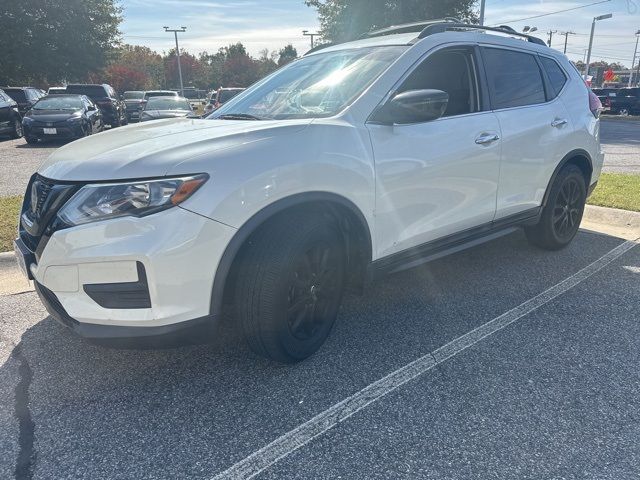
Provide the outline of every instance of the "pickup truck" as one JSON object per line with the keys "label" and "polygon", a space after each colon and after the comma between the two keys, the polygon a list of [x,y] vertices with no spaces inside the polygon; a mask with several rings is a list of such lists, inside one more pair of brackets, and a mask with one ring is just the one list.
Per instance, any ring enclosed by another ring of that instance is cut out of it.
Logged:
{"label": "pickup truck", "polygon": [[614,96],[609,96],[610,105],[609,108],[611,113],[625,116],[630,115],[640,115],[640,87],[636,87],[632,88],[623,88],[617,89]]}

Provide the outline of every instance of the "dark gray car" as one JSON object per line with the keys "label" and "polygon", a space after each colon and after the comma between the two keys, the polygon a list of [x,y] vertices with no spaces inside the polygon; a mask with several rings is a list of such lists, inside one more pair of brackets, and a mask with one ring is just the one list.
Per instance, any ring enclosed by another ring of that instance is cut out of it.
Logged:
{"label": "dark gray car", "polygon": [[192,109],[187,99],[182,97],[177,97],[157,96],[157,97],[149,97],[140,115],[140,122],[158,119],[183,117],[194,118],[198,118],[198,116]]}

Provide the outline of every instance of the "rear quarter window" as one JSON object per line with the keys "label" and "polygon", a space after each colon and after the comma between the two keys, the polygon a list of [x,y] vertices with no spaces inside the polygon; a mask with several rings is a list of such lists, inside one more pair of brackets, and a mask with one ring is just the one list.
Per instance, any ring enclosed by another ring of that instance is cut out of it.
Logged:
{"label": "rear quarter window", "polygon": [[551,85],[552,93],[551,98],[555,98],[563,88],[567,80],[567,76],[561,67],[557,63],[556,61],[550,58],[541,56],[540,59]]}
{"label": "rear quarter window", "polygon": [[534,55],[528,53],[496,48],[484,48],[484,57],[489,89],[491,96],[493,109],[499,109],[544,103],[546,99],[543,78],[537,61]]}

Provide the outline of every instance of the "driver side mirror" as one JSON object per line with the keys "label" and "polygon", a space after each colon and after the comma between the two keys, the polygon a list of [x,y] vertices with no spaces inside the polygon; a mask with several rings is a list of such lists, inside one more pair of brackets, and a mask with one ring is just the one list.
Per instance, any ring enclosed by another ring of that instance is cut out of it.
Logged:
{"label": "driver side mirror", "polygon": [[373,122],[386,125],[420,123],[434,120],[441,117],[446,110],[450,96],[444,91],[432,89],[424,89],[422,90],[410,90],[397,94],[375,112],[370,120]]}

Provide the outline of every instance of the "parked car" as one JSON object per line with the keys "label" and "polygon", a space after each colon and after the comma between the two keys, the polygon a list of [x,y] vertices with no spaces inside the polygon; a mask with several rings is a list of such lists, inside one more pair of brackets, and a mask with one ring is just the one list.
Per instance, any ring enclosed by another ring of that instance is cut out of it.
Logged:
{"label": "parked car", "polygon": [[179,97],[175,97],[155,96],[148,99],[140,114],[140,120],[141,122],[166,118],[178,118],[180,117],[199,118],[194,112],[187,98]]}
{"label": "parked car", "polygon": [[66,92],[66,87],[50,87],[47,94],[51,95],[52,94],[65,94]]}
{"label": "parked car", "polygon": [[93,102],[85,95],[66,94],[47,95],[36,103],[33,108],[26,113],[22,121],[25,139],[30,145],[45,139],[73,139],[85,137],[103,130],[103,117],[101,112]]}
{"label": "parked car", "polygon": [[272,74],[201,121],[180,118],[129,126],[125,131],[114,130],[58,149],[39,167],[27,187],[16,248],[19,259],[52,316],[81,335],[99,342],[126,345],[206,336],[219,319],[226,303],[250,346],[261,355],[283,362],[301,361],[320,348],[332,329],[345,291],[361,291],[369,278],[405,269],[523,227],[530,243],[552,251],[568,246],[578,230],[587,196],[597,184],[603,161],[599,140],[599,102],[567,58],[536,38],[503,29],[466,25],[428,22],[374,32],[366,38],[313,51]]}
{"label": "parked car", "polygon": [[125,91],[123,94],[122,99],[125,103],[126,107],[126,113],[128,121],[130,122],[139,120],[140,111],[144,104],[144,91]]}
{"label": "parked car", "polygon": [[610,104],[610,110],[612,114],[617,114],[625,116],[630,115],[640,115],[640,87],[633,87],[631,88],[621,88],[616,90],[615,96],[609,96]]}
{"label": "parked car", "polygon": [[74,94],[85,95],[92,100],[102,112],[104,123],[112,127],[116,127],[127,124],[126,108],[124,102],[120,100],[114,89],[110,85],[104,84],[71,84],[66,86],[66,93]]}
{"label": "parked car", "polygon": [[246,89],[244,88],[219,88],[216,92],[212,93],[210,98],[206,105],[204,111],[205,114],[209,113],[223,105],[225,103],[233,98],[240,93]]}
{"label": "parked car", "polygon": [[3,91],[0,88],[0,134],[7,134],[14,139],[21,137],[23,134],[22,130],[21,117],[18,107],[17,102]]}
{"label": "parked car", "polygon": [[41,98],[40,90],[32,87],[2,87],[2,90],[8,95],[17,103],[20,114],[23,115]]}

